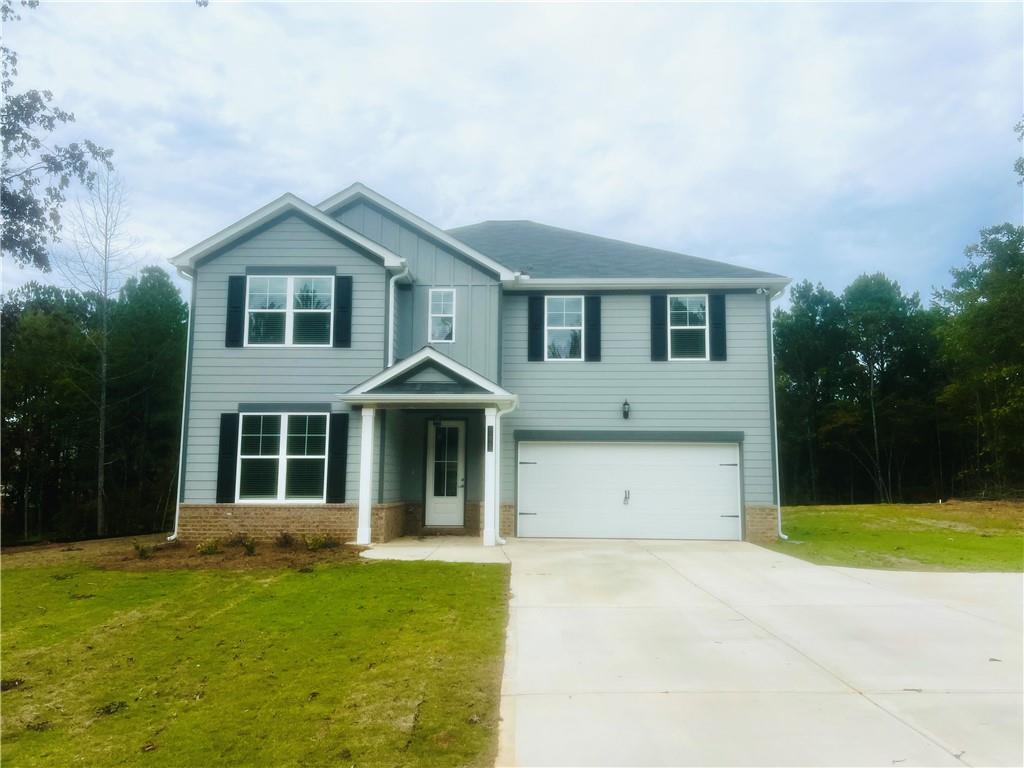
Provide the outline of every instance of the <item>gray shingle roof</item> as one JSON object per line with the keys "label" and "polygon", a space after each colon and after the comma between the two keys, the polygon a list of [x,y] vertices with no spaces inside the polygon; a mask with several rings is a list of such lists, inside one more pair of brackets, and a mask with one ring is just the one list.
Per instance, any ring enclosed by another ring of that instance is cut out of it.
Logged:
{"label": "gray shingle roof", "polygon": [[523,272],[535,278],[656,278],[781,277],[774,274],[687,255],[541,224],[527,220],[487,221],[448,230],[449,234],[487,256],[517,271]]}

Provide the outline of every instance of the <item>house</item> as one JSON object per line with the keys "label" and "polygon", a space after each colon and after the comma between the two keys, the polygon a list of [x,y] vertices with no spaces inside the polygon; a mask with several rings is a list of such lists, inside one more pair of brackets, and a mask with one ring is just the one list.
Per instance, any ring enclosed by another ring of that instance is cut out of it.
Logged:
{"label": "house", "polygon": [[444,231],[359,183],[314,206],[288,193],[171,260],[192,281],[176,534],[187,541],[229,536],[325,533],[362,543],[437,531],[479,534],[487,545],[505,536],[732,539],[766,540],[777,536],[779,494],[771,346],[771,302],[789,282],[782,276],[525,221],[489,221]]}

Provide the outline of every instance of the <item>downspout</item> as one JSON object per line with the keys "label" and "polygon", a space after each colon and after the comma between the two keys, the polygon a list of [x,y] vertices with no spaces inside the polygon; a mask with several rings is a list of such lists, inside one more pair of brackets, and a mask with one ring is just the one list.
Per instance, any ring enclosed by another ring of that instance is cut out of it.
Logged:
{"label": "downspout", "polygon": [[785,540],[789,538],[782,530],[781,491],[780,469],[781,457],[779,450],[779,444],[777,418],[777,400],[775,396],[774,357],[774,341],[773,314],[771,310],[771,294],[766,290],[766,299],[769,323],[770,385],[772,389],[772,411],[775,464],[775,477],[777,520],[777,531],[780,539]]}
{"label": "downspout", "polygon": [[[186,400],[189,396],[189,390],[188,385],[191,359],[190,348],[195,295],[193,289],[189,307],[186,334],[186,357],[183,384],[183,393],[181,427],[179,445],[179,468],[175,492],[176,501],[173,533],[165,539],[170,543],[177,540],[178,534],[184,472],[183,464],[185,447],[186,416],[188,409]],[[193,277],[185,272],[179,267],[176,271],[182,277],[192,282]]]}
{"label": "downspout", "polygon": [[387,367],[394,365],[395,359],[395,342],[394,338],[395,330],[395,324],[394,320],[397,313],[397,309],[395,303],[395,296],[396,284],[398,280],[409,275],[409,269],[405,265],[402,270],[391,277],[389,281],[389,308],[390,314],[387,319],[388,333],[388,359]]}
{"label": "downspout", "polygon": [[[494,514],[498,517],[494,522],[495,538],[497,545],[504,545],[508,542],[500,536],[501,489],[500,483],[496,483],[495,493]],[[498,438],[498,449],[500,453],[502,437],[500,423],[501,425],[501,416],[516,409],[518,403],[514,402],[505,407],[497,407],[495,415],[495,425]]]}

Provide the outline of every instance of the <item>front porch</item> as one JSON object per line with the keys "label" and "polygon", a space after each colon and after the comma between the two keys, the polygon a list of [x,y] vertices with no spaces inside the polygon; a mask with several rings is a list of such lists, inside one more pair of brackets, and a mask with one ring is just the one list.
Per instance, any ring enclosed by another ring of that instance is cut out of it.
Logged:
{"label": "front porch", "polygon": [[391,540],[400,536],[453,535],[480,536],[483,544],[491,546],[501,542],[501,531],[512,532],[511,507],[505,520],[501,519],[499,497],[500,477],[501,415],[515,408],[517,398],[490,381],[431,348],[427,347],[338,397],[360,412],[359,454],[349,464],[358,468],[358,498],[355,542],[359,544]]}

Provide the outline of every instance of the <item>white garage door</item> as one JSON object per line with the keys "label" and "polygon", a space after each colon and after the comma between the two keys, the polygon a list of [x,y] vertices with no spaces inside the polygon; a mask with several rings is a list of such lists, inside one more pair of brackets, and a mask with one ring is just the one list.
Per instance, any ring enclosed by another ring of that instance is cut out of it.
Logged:
{"label": "white garage door", "polygon": [[741,539],[739,475],[739,447],[735,444],[524,442],[519,444],[518,467],[518,536],[532,537],[711,539]]}

